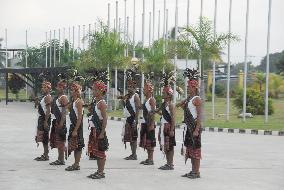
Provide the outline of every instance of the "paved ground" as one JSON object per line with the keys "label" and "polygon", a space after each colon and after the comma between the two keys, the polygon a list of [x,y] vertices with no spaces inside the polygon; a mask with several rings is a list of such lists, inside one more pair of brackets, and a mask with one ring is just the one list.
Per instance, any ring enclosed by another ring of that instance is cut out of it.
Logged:
{"label": "paved ground", "polygon": [[[126,161],[121,159],[129,154],[129,148],[125,151],[120,139],[122,122],[109,121],[107,130],[110,142],[110,148],[106,168],[106,174],[107,178],[99,181],[89,179],[85,177],[96,170],[96,162],[88,160],[84,150],[80,171],[72,172],[63,171],[65,167],[50,166],[47,162],[37,162],[32,159],[42,153],[42,147],[37,148],[34,139],[36,118],[37,114],[30,103],[10,103],[7,108],[2,101],[0,104],[0,190],[20,190],[25,189],[29,190],[38,189],[44,190],[51,189],[108,189],[114,190],[119,189],[124,190],[133,189],[137,190],[166,189],[214,189],[219,190],[226,189],[269,190],[284,189],[284,138],[276,136],[266,136],[239,134],[216,133],[206,132],[203,133],[203,158],[201,168],[202,179],[192,180],[179,177],[190,170],[190,164],[185,165],[183,157],[180,154],[182,130],[177,130],[177,135],[178,145],[176,149],[175,162],[175,171],[159,171],[157,168],[165,162],[161,153],[156,148],[155,155],[155,166],[142,166],[137,163],[146,158],[146,154],[143,150],[139,149],[138,153],[139,161]],[[57,158],[56,150],[50,152],[51,161]],[[87,140],[88,132],[86,123],[84,129],[85,142]],[[73,163],[73,157],[69,157],[67,164]]]}

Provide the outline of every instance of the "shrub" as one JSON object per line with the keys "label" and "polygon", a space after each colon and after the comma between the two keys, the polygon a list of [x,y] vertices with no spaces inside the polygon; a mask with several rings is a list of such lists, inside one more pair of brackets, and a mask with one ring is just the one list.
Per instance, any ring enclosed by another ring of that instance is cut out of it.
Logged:
{"label": "shrub", "polygon": [[[248,89],[247,92],[246,112],[248,113],[252,113],[254,115],[264,115],[265,113],[265,101],[264,94],[259,92],[259,91],[252,89]],[[239,91],[236,96],[236,98],[234,101],[235,106],[240,109],[244,108],[243,107],[243,92],[241,91]],[[270,115],[274,113],[274,110],[272,104],[272,100],[270,99],[268,103],[268,114]]]}

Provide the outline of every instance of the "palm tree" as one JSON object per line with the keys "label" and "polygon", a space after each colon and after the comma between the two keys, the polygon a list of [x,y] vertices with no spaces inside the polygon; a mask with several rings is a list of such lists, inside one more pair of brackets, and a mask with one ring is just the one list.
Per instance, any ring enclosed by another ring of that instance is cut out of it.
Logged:
{"label": "palm tree", "polygon": [[200,62],[201,61],[200,75],[201,79],[201,95],[205,100],[204,83],[204,71],[212,67],[210,64],[213,61],[218,62],[222,62],[221,54],[223,54],[223,50],[227,44],[229,39],[232,41],[237,41],[239,40],[237,36],[231,33],[226,33],[214,34],[214,29],[212,21],[204,17],[202,17],[196,26],[191,26],[183,30],[179,36],[177,44],[178,52],[180,57],[184,57],[188,56],[189,58],[196,59]]}
{"label": "palm tree", "polygon": [[259,86],[259,92],[262,92],[262,85],[265,84],[266,78],[264,73],[256,73],[255,78],[255,84],[256,82]]}

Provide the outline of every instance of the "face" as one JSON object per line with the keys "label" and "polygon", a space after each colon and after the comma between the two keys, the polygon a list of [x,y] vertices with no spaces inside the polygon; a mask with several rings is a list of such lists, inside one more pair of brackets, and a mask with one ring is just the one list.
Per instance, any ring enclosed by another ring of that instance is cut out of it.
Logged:
{"label": "face", "polygon": [[189,86],[188,84],[187,89],[188,94],[195,93],[196,89],[197,88],[195,88],[190,85]]}
{"label": "face", "polygon": [[169,94],[164,91],[162,93],[162,97],[163,99],[167,99],[171,97],[172,96],[167,95]]}
{"label": "face", "polygon": [[49,92],[49,88],[46,87],[46,85],[42,85],[42,86],[41,90],[43,94],[44,93],[45,94]]}
{"label": "face", "polygon": [[129,95],[130,94],[135,93],[135,89],[136,90],[134,86],[132,85],[128,85],[127,87]]}
{"label": "face", "polygon": [[63,93],[64,91],[64,87],[61,85],[57,85],[56,89],[59,93]]}

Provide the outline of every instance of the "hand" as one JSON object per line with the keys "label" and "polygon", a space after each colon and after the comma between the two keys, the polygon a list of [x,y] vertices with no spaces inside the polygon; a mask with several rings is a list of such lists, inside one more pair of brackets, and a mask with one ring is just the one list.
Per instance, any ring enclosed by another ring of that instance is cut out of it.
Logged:
{"label": "hand", "polygon": [[74,137],[77,136],[77,131],[75,129],[72,133],[73,138]]}
{"label": "hand", "polygon": [[99,134],[98,139],[103,139],[104,137],[104,133],[100,133],[100,136]]}
{"label": "hand", "polygon": [[172,129],[169,134],[171,136],[169,137],[174,137],[174,131]]}
{"label": "hand", "polygon": [[193,133],[194,138],[195,137],[199,135],[199,130],[200,129],[196,128]]}

